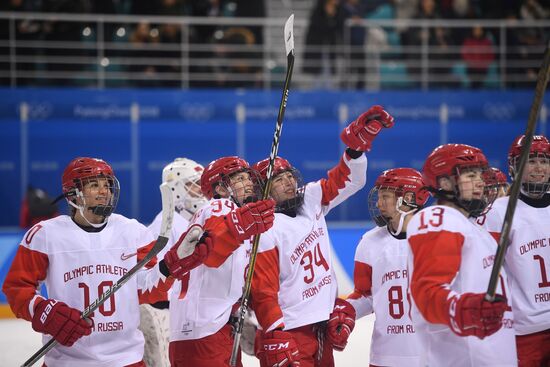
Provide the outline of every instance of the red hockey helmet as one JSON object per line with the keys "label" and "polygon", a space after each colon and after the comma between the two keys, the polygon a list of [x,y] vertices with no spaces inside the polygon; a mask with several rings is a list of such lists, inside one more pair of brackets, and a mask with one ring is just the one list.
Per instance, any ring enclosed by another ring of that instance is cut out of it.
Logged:
{"label": "red hockey helmet", "polygon": [[[526,170],[522,179],[522,191],[531,196],[537,197],[544,194],[550,190],[550,142],[544,135],[534,135],[532,141],[529,154],[529,161],[535,158],[539,158],[536,176],[544,175],[547,179],[535,178]],[[508,156],[509,174],[513,181],[516,174],[520,153],[525,140],[525,135],[521,135],[515,139],[510,148]]]}
{"label": "red hockey helmet", "polygon": [[396,199],[396,210],[403,214],[407,214],[399,208],[404,205],[417,210],[424,206],[429,199],[430,195],[425,186],[421,173],[414,169],[410,168],[396,168],[387,170],[381,173],[377,179],[374,186],[369,193],[369,197],[368,204],[371,217],[379,226],[388,225],[390,219],[383,216],[378,206],[379,194],[380,190],[388,190],[394,192]]}
{"label": "red hockey helmet", "polygon": [[[481,150],[475,147],[463,144],[446,144],[438,147],[433,150],[428,157],[423,167],[422,175],[427,186],[429,187],[436,197],[453,202],[468,212],[470,216],[476,217],[484,213],[488,206],[493,202],[496,197],[496,192],[493,190],[489,190],[490,181],[486,172],[489,170],[488,162],[485,156]],[[460,173],[469,168],[481,168],[481,178],[485,185],[485,189],[481,198],[477,199],[473,198],[469,199],[464,198],[456,182]],[[440,185],[439,179],[444,177],[453,178],[455,183],[454,188],[450,191],[443,190]]]}
{"label": "red hockey helmet", "polygon": [[214,187],[222,183],[223,179],[228,177],[233,174],[238,172],[250,170],[250,164],[243,159],[236,156],[229,156],[217,159],[208,164],[201,176],[201,191],[209,200],[213,198],[215,193]]}
{"label": "red hockey helmet", "polygon": [[[509,150],[508,156],[509,172],[510,177],[513,179],[515,174],[516,165],[518,161],[524,141],[526,135],[519,135],[513,142]],[[545,136],[541,135],[534,135],[533,138],[530,149],[530,155],[538,154],[550,157],[550,142]]]}
{"label": "red hockey helmet", "polygon": [[[295,195],[293,197],[289,197],[284,194],[277,195],[272,188],[271,193],[271,197],[277,202],[275,210],[276,212],[285,213],[289,215],[295,216],[297,211],[303,203],[305,189],[302,177],[299,171],[291,165],[289,161],[281,157],[275,157],[272,176],[274,180],[278,174],[285,172],[289,172],[293,175],[296,187]],[[267,158],[258,162],[251,167],[258,172],[261,178],[265,182],[267,179],[267,172],[270,160],[271,159]]]}
{"label": "red hockey helmet", "polygon": [[101,176],[109,177],[115,177],[113,169],[108,163],[101,159],[85,157],[79,157],[72,160],[66,167],[62,176],[62,187],[63,193],[67,196],[75,195],[75,188],[81,189],[83,187],[79,186],[83,179]]}
{"label": "red hockey helmet", "polygon": [[[286,171],[292,170],[293,166],[285,159],[281,157],[276,157],[274,163],[273,171],[272,175],[274,177],[279,173]],[[251,168],[255,170],[260,174],[261,179],[265,181],[267,178],[267,172],[269,164],[270,158],[265,159],[260,161],[256,163]]]}
{"label": "red hockey helmet", "polygon": [[[120,190],[120,186],[112,168],[108,163],[101,159],[86,157],[79,157],[72,160],[65,169],[62,176],[62,188],[63,194],[67,199],[70,205],[82,211],[85,209],[86,205],[85,199],[82,195],[82,190],[88,180],[100,177],[106,178],[109,182],[109,188],[111,195],[109,202],[106,204],[88,208],[95,214],[107,217],[115,210],[118,201]],[[77,196],[83,198],[83,204],[78,204],[75,200]]]}
{"label": "red hockey helmet", "polygon": [[421,173],[415,169],[409,168],[396,168],[394,169],[386,170],[378,177],[375,183],[375,188],[379,189],[390,188],[395,189],[395,191],[398,196],[402,196],[409,192],[414,194],[412,198],[405,198],[410,201],[403,203],[413,207],[421,207],[425,205],[430,196],[429,192],[426,189]]}
{"label": "red hockey helmet", "polygon": [[494,175],[495,180],[497,185],[508,185],[507,176],[499,169],[495,167],[491,167],[491,170]]}
{"label": "red hockey helmet", "polygon": [[435,189],[440,189],[438,179],[442,177],[451,177],[457,175],[457,169],[471,167],[488,167],[488,162],[481,150],[475,147],[463,144],[446,144],[438,147],[433,150],[428,157],[423,167],[422,173],[424,181],[428,187]]}

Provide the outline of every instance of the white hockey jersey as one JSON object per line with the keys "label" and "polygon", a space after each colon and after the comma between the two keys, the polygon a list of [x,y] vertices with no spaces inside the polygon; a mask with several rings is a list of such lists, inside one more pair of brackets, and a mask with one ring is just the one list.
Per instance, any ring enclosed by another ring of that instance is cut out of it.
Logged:
{"label": "white hockey jersey", "polygon": [[372,338],[370,354],[370,364],[378,366],[401,366],[406,367],[420,366],[420,345],[410,316],[407,297],[408,279],[408,269],[407,262],[409,251],[408,243],[403,232],[403,239],[397,239],[389,233],[386,227],[377,227],[364,234],[356,250],[354,276],[354,292],[347,298],[356,310],[358,318],[374,312],[376,316]]}
{"label": "white hockey jersey", "polygon": [[[167,244],[163,249],[157,256],[159,259],[163,259],[167,251],[173,246],[183,233],[187,230],[189,222],[188,220],[178,213],[174,212],[172,227],[169,235]],[[148,227],[150,231],[154,236],[158,236],[160,232],[162,220],[162,211],[156,215],[153,221]]]}
{"label": "white hockey jersey", "polygon": [[[508,276],[510,291],[508,296],[511,300],[514,313],[514,326],[517,334],[521,335],[530,334],[550,329],[550,206],[537,208],[526,204],[523,200],[518,200],[509,238],[510,242],[506,253],[504,266]],[[499,239],[509,199],[507,196],[495,201],[491,209],[487,214],[484,223],[480,221],[484,226],[495,238]]]}
{"label": "white hockey jersey", "polygon": [[229,320],[232,308],[242,294],[245,276],[245,268],[248,262],[251,243],[247,239],[241,246],[229,233],[223,219],[230,211],[237,208],[236,204],[228,199],[212,199],[191,218],[190,225],[198,224],[211,233],[214,242],[212,250],[205,263],[190,271],[185,280],[175,285],[170,294],[170,341],[197,339],[212,335],[221,329]]}
{"label": "white hockey jersey", "polygon": [[[461,366],[517,366],[517,356],[511,308],[504,314],[503,327],[494,334],[482,340],[474,336],[460,337],[449,328],[449,300],[453,294],[476,293],[484,293],[488,285],[497,245],[495,241],[489,233],[472,222],[456,209],[446,206],[435,205],[424,209],[414,215],[407,227],[407,236],[410,248],[409,267],[409,290],[412,297],[412,319],[421,344],[421,362],[427,366]],[[509,296],[506,273],[502,271],[497,293]]]}
{"label": "white hockey jersey", "polygon": [[[139,247],[149,244],[154,238],[146,227],[136,221],[113,213],[104,228],[98,232],[87,232],[79,227],[67,216],[60,216],[37,224],[25,234],[3,287],[12,308],[18,317],[31,320],[35,303],[43,298],[37,293],[40,283],[45,281],[48,297],[59,300],[78,310],[83,310],[103,292],[136,264],[141,256],[148,252],[151,246]],[[45,363],[50,366],[73,367],[123,366],[141,361],[143,356],[143,336],[137,328],[139,323],[139,298],[146,302],[156,302],[156,290],[160,294],[166,291],[171,283],[158,270],[157,266],[150,269],[142,269],[93,313],[94,327],[92,334],[81,338],[71,347],[57,345],[45,357]],[[50,336],[44,335],[43,342],[49,342]]]}
{"label": "white hockey jersey", "polygon": [[367,158],[363,155],[356,159],[350,159],[346,154],[337,166],[330,171],[327,178],[307,185],[305,189],[304,201],[295,218],[276,212],[273,228],[261,235],[251,292],[253,307],[260,325],[266,331],[282,326],[288,330],[326,320],[332,311],[337,293],[337,285],[331,258],[330,245],[325,217],[329,211],[363,187],[366,180]]}

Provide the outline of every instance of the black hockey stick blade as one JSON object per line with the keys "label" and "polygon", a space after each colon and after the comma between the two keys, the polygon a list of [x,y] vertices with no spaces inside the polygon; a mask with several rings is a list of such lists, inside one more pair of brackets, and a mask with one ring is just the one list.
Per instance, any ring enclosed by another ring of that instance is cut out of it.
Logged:
{"label": "black hockey stick blade", "polygon": [[[285,47],[287,58],[287,69],[282,96],[279,108],[275,130],[271,148],[269,164],[266,175],[266,183],[263,189],[262,199],[264,200],[268,198],[271,187],[273,169],[279,146],[279,142],[282,130],[283,121],[287,103],[294,62],[294,32],[293,28],[294,18],[294,13],[285,21],[284,34]],[[238,313],[238,317],[234,332],[234,339],[230,363],[232,367],[236,366],[238,350],[240,345],[245,316],[248,310],[248,306],[252,280],[259,243],[260,235],[256,235],[253,241],[248,268],[247,270],[245,283]]]}
{"label": "black hockey stick blade", "polygon": [[[160,187],[162,203],[162,217],[160,233],[151,249],[144,258],[133,267],[114,284],[110,287],[82,312],[82,319],[88,316],[98,308],[114,293],[119,289],[142,268],[160,252],[167,244],[171,230],[175,207],[171,190],[166,183],[162,183]],[[52,338],[25,362],[21,367],[26,367],[31,366],[58,344],[56,340]]]}
{"label": "black hockey stick blade", "polygon": [[495,300],[495,294],[501,270],[509,243],[509,236],[520,190],[524,169],[528,159],[532,141],[536,128],[539,113],[544,95],[550,75],[550,48],[547,46],[542,64],[540,69],[538,75],[534,98],[529,115],[520,155],[518,169],[516,170],[511,189],[497,249],[487,291],[485,297],[486,300],[492,302]]}

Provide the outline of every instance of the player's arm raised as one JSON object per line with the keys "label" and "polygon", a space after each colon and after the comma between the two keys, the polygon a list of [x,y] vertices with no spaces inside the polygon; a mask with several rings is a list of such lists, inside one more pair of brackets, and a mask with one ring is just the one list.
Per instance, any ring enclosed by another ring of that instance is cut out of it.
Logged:
{"label": "player's arm raised", "polygon": [[340,136],[347,149],[337,165],[328,172],[328,178],[320,180],[322,191],[322,205],[325,206],[325,214],[331,209],[339,204],[365,186],[366,180],[367,159],[363,153],[370,151],[373,141],[384,128],[391,128],[394,124],[394,118],[380,106],[373,106],[348,125],[342,132]]}

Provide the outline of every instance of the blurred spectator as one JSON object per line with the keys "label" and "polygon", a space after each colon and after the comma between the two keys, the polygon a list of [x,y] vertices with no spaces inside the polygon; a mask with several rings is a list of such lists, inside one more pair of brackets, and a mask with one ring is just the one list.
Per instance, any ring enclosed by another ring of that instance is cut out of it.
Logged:
{"label": "blurred spectator", "polygon": [[156,14],[163,15],[179,16],[186,15],[190,15],[191,11],[185,0],[160,0],[159,3],[158,13]]}
{"label": "blurred spectator", "polygon": [[[365,45],[366,31],[362,25],[352,25],[349,27],[350,63],[350,68],[349,72],[353,81],[351,81],[352,88],[357,89],[364,89],[365,86],[366,58],[364,46]],[[350,19],[353,21],[359,21],[363,19],[365,12],[364,2],[360,0],[344,0],[343,4],[342,4],[343,16],[345,20]]]}
{"label": "blurred spectator", "polygon": [[[81,22],[74,21],[53,21],[44,23],[44,40],[51,43],[52,47],[46,47],[42,50],[48,58],[46,68],[56,76],[47,80],[57,86],[75,86],[75,80],[81,73],[84,69],[83,65],[75,61],[82,56],[86,56],[87,51],[77,48],[66,47],[66,42],[72,42],[77,43],[81,41],[82,31],[87,25]],[[74,14],[85,13],[90,13],[92,10],[92,4],[86,0],[44,0],[44,11],[52,13],[70,13]],[[65,60],[65,62],[58,62],[60,58]]]}
{"label": "blurred spectator", "polygon": [[176,24],[162,24],[160,27],[160,42],[163,48],[161,52],[158,53],[157,57],[161,57],[165,63],[164,63],[158,67],[158,72],[169,79],[168,80],[164,79],[159,82],[165,87],[181,87],[181,38],[180,25]]}
{"label": "blurred spectator", "polygon": [[[15,47],[16,58],[19,62],[15,66],[19,77],[15,81],[17,86],[34,85],[36,81],[29,77],[31,72],[36,69],[32,59],[39,54],[37,48],[28,47]],[[32,20],[17,20],[15,26],[15,35],[13,35],[18,42],[18,46],[22,46],[22,42],[39,40],[42,36],[43,26],[43,22]],[[5,0],[0,2],[0,11],[21,12],[41,12],[43,5],[41,0]],[[0,71],[9,71],[11,67],[9,62],[7,61],[10,50],[6,42],[6,46],[0,46],[0,57],[5,57],[5,62],[0,61]],[[0,40],[8,42],[10,35],[9,24],[9,20],[0,20]],[[11,81],[9,77],[0,78],[0,85],[10,85]]]}
{"label": "blurred spectator", "polygon": [[[236,17],[251,17],[262,18],[266,17],[265,0],[235,0],[236,7],[234,15]],[[249,29],[254,34],[255,40],[255,44],[260,45],[264,43],[263,32],[263,27],[258,27],[250,26]]]}
{"label": "blurred spectator", "polygon": [[261,54],[255,51],[253,47],[255,43],[254,33],[246,27],[232,27],[223,32],[223,36],[218,42],[214,44],[213,66],[212,70],[215,75],[215,86],[225,88],[257,88],[261,87]]}
{"label": "blurred spectator", "polygon": [[[434,27],[419,28],[421,27],[410,27],[408,31],[401,34],[402,43],[406,48],[405,56],[407,60],[407,69],[410,79],[419,83],[422,81],[424,76],[428,77],[429,69],[424,70],[420,67],[422,57],[421,48],[424,43],[428,45],[435,45],[437,39]],[[420,0],[415,18],[416,19],[436,19],[440,18],[436,5],[435,0]]]}
{"label": "blurred spectator", "polygon": [[460,83],[457,76],[453,74],[452,69],[455,62],[455,53],[453,53],[452,49],[456,42],[451,35],[452,29],[440,27],[435,27],[433,30],[433,39],[430,39],[430,46],[432,46],[429,59],[429,67],[428,84],[430,88],[454,88],[458,87]]}
{"label": "blurred spectator", "polygon": [[43,220],[46,220],[58,216],[59,214],[57,205],[52,202],[53,199],[43,190],[29,186],[21,206],[20,215],[20,227],[24,229],[28,229]]}
{"label": "blurred spectator", "polygon": [[471,35],[464,40],[461,50],[462,59],[466,62],[468,75],[472,88],[477,89],[482,87],[487,75],[488,68],[495,58],[495,52],[492,41],[486,34],[484,29],[480,26],[474,26],[471,31]]}
{"label": "blurred spectator", "polygon": [[547,20],[549,16],[548,10],[543,8],[543,6],[536,0],[523,0],[522,4],[520,8],[520,14],[522,19],[531,20]]}
{"label": "blurred spectator", "polygon": [[154,87],[159,85],[157,77],[158,67],[152,63],[149,59],[154,57],[158,57],[158,49],[151,47],[159,43],[158,29],[155,33],[148,22],[141,22],[136,27],[129,38],[131,45],[131,54],[133,64],[128,68],[134,78],[135,76],[134,83],[136,86],[147,87]]}
{"label": "blurred spectator", "polygon": [[344,18],[344,14],[338,0],[318,0],[310,18],[306,36],[303,72],[309,74],[313,74],[317,81],[322,84],[328,82],[330,87],[332,78],[336,73],[336,66],[337,46],[341,44],[343,26]]}

